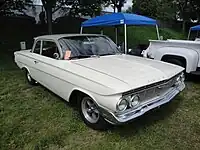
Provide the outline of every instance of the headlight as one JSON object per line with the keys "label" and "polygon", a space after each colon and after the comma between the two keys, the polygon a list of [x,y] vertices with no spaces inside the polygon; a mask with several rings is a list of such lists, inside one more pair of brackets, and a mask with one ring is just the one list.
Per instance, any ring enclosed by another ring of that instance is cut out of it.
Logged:
{"label": "headlight", "polygon": [[119,101],[117,105],[117,110],[122,112],[122,111],[126,110],[127,106],[128,108],[128,103],[126,99],[123,99]]}
{"label": "headlight", "polygon": [[138,105],[139,103],[140,97],[137,95],[133,95],[130,100],[130,107],[134,107]]}

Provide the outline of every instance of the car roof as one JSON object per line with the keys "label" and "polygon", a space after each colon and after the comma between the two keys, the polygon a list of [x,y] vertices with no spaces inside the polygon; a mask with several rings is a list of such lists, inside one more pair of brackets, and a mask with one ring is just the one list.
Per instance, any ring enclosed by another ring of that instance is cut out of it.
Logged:
{"label": "car roof", "polygon": [[61,38],[68,37],[83,36],[102,36],[104,35],[96,34],[55,34],[51,35],[46,35],[40,36],[33,38],[36,40],[40,39],[55,40],[59,40]]}

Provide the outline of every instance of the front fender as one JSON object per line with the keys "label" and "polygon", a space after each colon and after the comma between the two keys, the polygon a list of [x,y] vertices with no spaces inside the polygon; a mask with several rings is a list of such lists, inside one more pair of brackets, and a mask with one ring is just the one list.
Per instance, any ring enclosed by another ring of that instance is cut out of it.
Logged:
{"label": "front fender", "polygon": [[121,92],[120,94],[108,95],[101,95],[97,94],[85,89],[77,87],[76,87],[74,88],[73,88],[68,96],[68,100],[67,98],[68,101],[72,92],[77,90],[78,91],[82,92],[87,95],[91,97],[94,101],[98,107],[103,108],[105,110],[115,112],[116,110],[116,105],[118,101],[119,101],[122,96]]}
{"label": "front fender", "polygon": [[162,47],[164,48],[159,48],[156,52],[154,58],[156,60],[162,60],[163,57],[167,55],[178,56],[185,58],[186,62],[186,72],[189,73],[192,71],[196,71],[196,67],[197,69],[199,59],[198,54],[195,50],[191,49],[184,48],[170,47]]}

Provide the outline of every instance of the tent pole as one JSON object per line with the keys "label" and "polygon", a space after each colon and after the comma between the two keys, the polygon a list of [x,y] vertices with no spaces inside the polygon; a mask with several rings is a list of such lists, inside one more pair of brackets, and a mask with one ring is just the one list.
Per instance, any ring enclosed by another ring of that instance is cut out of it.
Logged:
{"label": "tent pole", "polygon": [[160,37],[158,25],[156,25],[156,28],[158,40],[160,40]]}
{"label": "tent pole", "polygon": [[127,26],[128,25],[124,24],[124,39],[125,37],[124,46],[125,54],[127,54]]}
{"label": "tent pole", "polygon": [[118,30],[116,26],[115,28],[115,33],[116,45],[118,44]]}
{"label": "tent pole", "polygon": [[101,35],[105,34],[104,33],[102,28],[100,32],[101,32]]}
{"label": "tent pole", "polygon": [[80,32],[81,35],[83,31],[83,27],[81,27]]}
{"label": "tent pole", "polygon": [[191,30],[190,28],[187,40],[191,39],[190,38]]}

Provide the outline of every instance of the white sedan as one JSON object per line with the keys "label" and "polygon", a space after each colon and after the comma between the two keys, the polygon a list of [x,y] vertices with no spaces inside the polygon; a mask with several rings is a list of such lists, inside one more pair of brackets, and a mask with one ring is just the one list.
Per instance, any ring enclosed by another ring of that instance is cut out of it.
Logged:
{"label": "white sedan", "polygon": [[152,109],[171,101],[179,92],[183,90],[185,86],[184,81],[183,68],[175,65],[139,57],[121,54],[114,42],[107,37],[102,35],[78,34],[64,35],[53,35],[41,36],[36,38],[32,49],[18,51],[14,53],[15,57],[15,61],[19,68],[24,69],[26,72],[27,81],[31,84],[39,83],[61,97],[68,102],[73,104],[79,108],[82,119],[88,126],[94,129],[105,129],[111,124],[122,124],[142,115]]}

